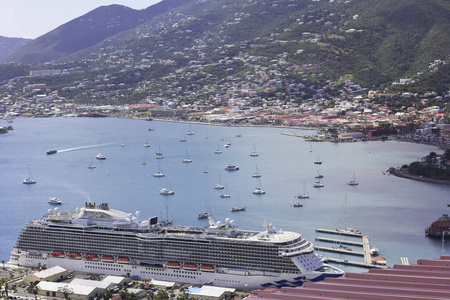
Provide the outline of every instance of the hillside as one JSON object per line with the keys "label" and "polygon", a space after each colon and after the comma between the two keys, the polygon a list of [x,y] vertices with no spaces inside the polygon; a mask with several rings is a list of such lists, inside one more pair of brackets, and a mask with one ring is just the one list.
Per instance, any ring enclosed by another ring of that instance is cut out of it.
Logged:
{"label": "hillside", "polygon": [[22,63],[42,63],[54,60],[64,60],[68,55],[90,47],[120,32],[134,28],[140,24],[147,22],[155,16],[164,13],[168,10],[184,2],[180,0],[166,0],[143,10],[135,10],[124,6],[118,5],[102,6],[82,16],[62,25],[46,34],[34,40],[3,59],[4,63],[12,61]]}
{"label": "hillside", "polygon": [[[171,60],[176,67],[184,67],[196,60],[208,65],[208,71],[219,78],[227,77],[228,73],[213,66],[219,61],[241,54],[267,57],[268,61],[280,58],[296,66],[296,72],[291,73],[292,78],[300,80],[305,76],[320,74],[330,80],[339,80],[343,75],[366,87],[387,85],[400,78],[414,75],[418,72],[424,72],[434,60],[447,58],[450,47],[450,17],[450,2],[439,0],[363,0],[324,2],[305,0],[281,0],[268,2],[260,1],[226,0],[193,1],[165,0],[145,10],[139,11],[116,5],[101,7],[56,29],[26,45],[7,59],[22,62],[41,62],[53,60],[79,60],[93,57],[99,67],[113,56],[128,56],[148,60]],[[174,68],[161,67],[141,75],[147,79],[168,75]],[[240,64],[233,66],[234,75],[240,75],[253,71]]]}
{"label": "hillside", "polygon": [[32,40],[20,38],[13,38],[0,36],[0,60],[4,57],[8,55],[13,51],[23,46],[31,41]]}

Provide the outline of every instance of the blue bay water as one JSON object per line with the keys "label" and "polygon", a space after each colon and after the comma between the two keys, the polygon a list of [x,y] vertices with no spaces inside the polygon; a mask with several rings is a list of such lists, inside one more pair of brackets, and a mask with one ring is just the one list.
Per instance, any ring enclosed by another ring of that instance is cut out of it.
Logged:
{"label": "blue bay water", "polygon": [[[444,152],[436,147],[392,141],[387,142],[333,143],[308,143],[300,138],[280,134],[286,132],[302,135],[314,132],[297,129],[248,127],[228,127],[194,124],[124,119],[66,118],[48,118],[44,119],[17,119],[11,124],[15,130],[0,136],[0,204],[2,215],[0,219],[0,259],[7,261],[18,234],[28,220],[39,218],[54,206],[47,203],[49,197],[57,197],[63,201],[60,210],[72,210],[88,201],[99,203],[108,202],[111,207],[131,213],[140,212],[143,218],[155,216],[166,218],[166,211],[175,224],[195,226],[207,226],[207,220],[197,220],[197,214],[205,211],[206,201],[216,221],[223,221],[228,217],[236,221],[241,229],[262,230],[265,218],[277,228],[298,232],[311,241],[317,236],[316,228],[337,229],[345,226],[356,228],[369,235],[372,244],[380,249],[380,255],[386,258],[389,266],[400,262],[400,257],[407,256],[412,264],[421,258],[438,258],[442,252],[441,241],[425,237],[424,229],[444,213],[448,212],[447,204],[450,200],[450,187],[407,180],[382,174],[390,167],[412,162],[426,155],[431,151]],[[310,196],[301,208],[291,207],[297,200],[294,196],[303,192],[303,181]],[[257,169],[262,175],[260,183],[266,194],[259,196],[252,194],[259,181],[251,176]],[[224,190],[216,190],[212,187],[220,181],[232,196],[228,200],[218,197]],[[319,170],[323,176],[324,189],[316,189],[311,187]],[[28,165],[37,184],[25,185],[21,182],[28,174]],[[159,190],[169,185],[176,193],[172,196],[159,196]],[[231,172],[223,170],[229,162],[240,167],[239,171]],[[167,177],[155,178],[150,175],[158,170],[158,164]],[[345,184],[353,178],[353,171],[360,185],[351,187]],[[245,212],[229,212],[232,206],[247,206]],[[99,152],[108,157],[103,162],[94,158]],[[164,154],[164,159],[158,160],[154,153],[160,149]],[[59,149],[58,154],[46,155],[47,149]],[[187,155],[192,159],[192,164],[181,163]],[[319,166],[313,163],[318,156],[324,163]],[[250,152],[257,150],[259,157],[250,157]],[[213,154],[219,145],[223,154]],[[87,169],[92,159],[96,169]],[[232,142],[229,148],[222,147],[228,141]],[[194,131],[195,135],[185,135],[188,130]],[[151,148],[143,147],[148,140]],[[186,143],[179,142],[182,137],[187,139]],[[240,132],[243,137],[234,137]],[[324,242],[315,245],[327,246]],[[6,126],[6,120],[0,126]]]}

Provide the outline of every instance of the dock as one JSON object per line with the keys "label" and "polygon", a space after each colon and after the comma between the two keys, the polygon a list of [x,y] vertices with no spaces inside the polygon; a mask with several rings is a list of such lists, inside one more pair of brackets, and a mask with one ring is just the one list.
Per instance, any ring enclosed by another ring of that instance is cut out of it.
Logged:
{"label": "dock", "polygon": [[314,248],[317,250],[325,251],[329,252],[333,252],[343,254],[353,255],[358,256],[363,256],[365,255],[364,252],[361,252],[349,250],[338,248],[338,249],[327,247],[315,246]]}
{"label": "dock", "polygon": [[344,245],[348,245],[357,246],[363,247],[363,243],[361,242],[351,241],[335,239],[320,237],[316,237],[315,240],[320,241],[328,242],[332,243],[336,243]]}
{"label": "dock", "polygon": [[[362,247],[362,251],[356,251],[344,249],[346,247],[334,247],[314,246],[316,250],[336,253],[363,257],[364,262],[349,261],[346,259],[326,258],[328,261],[343,264],[361,267],[370,268],[386,268],[386,265],[378,265],[372,263],[372,257],[370,253],[370,249],[369,236],[354,232],[337,230],[322,229],[318,228],[316,232],[339,235],[343,236],[356,237],[361,239],[361,241],[355,240],[348,240],[324,237],[316,237],[315,240],[320,241],[327,243],[331,243],[335,244]],[[408,264],[407,258],[402,259],[402,264]]]}
{"label": "dock", "polygon": [[368,268],[377,268],[381,269],[388,268],[384,265],[380,265],[368,264],[360,262],[349,261],[345,259],[326,258],[322,258],[326,261],[333,263],[337,263],[345,265],[349,265],[354,266]]}
{"label": "dock", "polygon": [[322,229],[318,228],[317,230],[316,228],[316,232],[326,233],[331,234],[337,234],[347,236],[362,237],[362,234],[360,233],[347,232],[347,231],[334,230]]}

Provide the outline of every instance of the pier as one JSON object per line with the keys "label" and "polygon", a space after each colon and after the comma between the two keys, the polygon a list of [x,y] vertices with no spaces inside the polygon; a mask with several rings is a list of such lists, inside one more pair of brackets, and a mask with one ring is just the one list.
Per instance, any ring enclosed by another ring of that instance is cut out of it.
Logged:
{"label": "pier", "polygon": [[362,237],[362,235],[361,233],[357,233],[346,231],[334,230],[322,229],[318,228],[317,230],[316,228],[316,232],[326,233],[331,234],[337,234],[347,236]]}
{"label": "pier", "polygon": [[343,245],[347,245],[358,246],[363,247],[363,243],[361,242],[351,241],[335,239],[320,237],[316,237],[315,240],[320,241],[335,243],[341,244]]}
{"label": "pier", "polygon": [[[364,262],[360,262],[350,261],[346,259],[326,258],[329,262],[333,262],[343,264],[361,267],[370,268],[386,268],[386,265],[378,265],[372,263],[372,257],[370,253],[370,245],[368,236],[363,234],[349,231],[322,229],[318,228],[315,232],[345,236],[356,237],[361,239],[361,241],[346,240],[333,238],[321,237],[316,237],[315,240],[327,243],[331,243],[335,244],[362,247],[362,251],[353,251],[353,249],[345,249],[345,247],[331,247],[317,246],[313,247],[317,250],[336,253],[363,257]],[[404,263],[407,264],[407,258]]]}
{"label": "pier", "polygon": [[383,269],[387,267],[384,265],[380,265],[368,264],[360,262],[349,261],[345,259],[326,258],[322,258],[326,261],[333,263],[337,263],[345,265],[349,265],[354,266],[368,268],[376,268]]}
{"label": "pier", "polygon": [[325,251],[329,252],[333,252],[337,253],[353,255],[360,256],[364,256],[365,254],[364,252],[360,252],[349,250],[344,249],[340,248],[333,248],[327,247],[315,246],[314,248],[317,250]]}

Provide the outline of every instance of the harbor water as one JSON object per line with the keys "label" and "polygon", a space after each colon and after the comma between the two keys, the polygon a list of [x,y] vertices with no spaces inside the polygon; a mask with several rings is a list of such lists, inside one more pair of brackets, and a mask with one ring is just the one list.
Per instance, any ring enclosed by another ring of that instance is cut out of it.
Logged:
{"label": "harbor water", "polygon": [[[316,245],[329,246],[322,242],[315,242],[316,228],[355,228],[368,235],[372,246],[376,246],[389,265],[399,264],[401,257],[408,257],[411,264],[422,258],[431,259],[439,257],[445,250],[445,242],[425,237],[424,229],[444,213],[448,212],[447,204],[450,200],[450,186],[413,181],[388,175],[385,171],[390,167],[400,166],[419,159],[433,151],[440,153],[444,151],[433,146],[393,141],[381,142],[335,143],[325,142],[310,143],[299,137],[281,134],[310,135],[315,131],[269,127],[232,127],[170,122],[98,118],[34,118],[30,119],[15,119],[11,125],[1,120],[0,126],[12,125],[14,130],[0,136],[0,204],[2,215],[0,219],[0,259],[7,261],[20,231],[27,221],[39,218],[55,206],[48,203],[50,197],[59,198],[63,204],[57,206],[62,212],[83,206],[85,202],[100,203],[107,202],[111,207],[131,213],[139,211],[142,218],[157,216],[164,219],[169,218],[176,224],[200,227],[207,226],[208,219],[197,219],[197,215],[208,210],[216,221],[223,221],[229,216],[241,229],[264,230],[263,224],[266,219],[278,229],[298,232]],[[295,196],[304,192],[304,185],[310,198],[301,200],[303,207],[292,207],[299,200]],[[159,195],[164,186],[176,191],[174,195]],[[312,187],[319,173],[323,175],[321,188]],[[239,166],[239,171],[225,171],[227,163]],[[21,183],[29,175],[38,183],[28,185]],[[260,187],[267,193],[263,195],[253,194],[254,187]],[[246,211],[230,212],[231,207],[246,206]],[[358,183],[357,187],[346,185],[353,177]],[[152,177],[158,169],[164,173],[165,177]],[[105,161],[94,158],[98,153],[106,155]],[[223,190],[213,189],[219,182],[227,188]],[[164,159],[156,159],[156,151],[162,151]],[[56,154],[46,155],[48,149],[58,149]],[[260,180],[251,176],[257,171],[261,174]],[[220,198],[224,192],[230,194],[231,198]],[[182,163],[183,158],[190,158],[192,163]],[[222,150],[221,154],[213,153],[218,147]],[[250,156],[250,152],[256,152],[259,156]],[[313,164],[319,158],[322,164]],[[87,168],[93,162],[95,169]],[[143,147],[147,142],[152,147]],[[189,130],[195,134],[186,135]]]}

